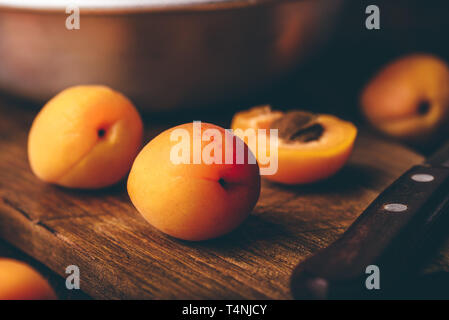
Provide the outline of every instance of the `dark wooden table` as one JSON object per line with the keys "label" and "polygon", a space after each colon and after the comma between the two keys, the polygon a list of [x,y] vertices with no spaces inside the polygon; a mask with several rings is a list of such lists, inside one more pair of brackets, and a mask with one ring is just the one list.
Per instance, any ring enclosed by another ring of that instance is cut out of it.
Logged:
{"label": "dark wooden table", "polygon": [[[78,265],[81,272],[81,288],[93,298],[154,298],[158,299],[181,298],[255,298],[290,299],[289,278],[292,270],[299,261],[336,239],[379,192],[410,166],[422,160],[421,156],[398,144],[387,141],[369,133],[362,132],[350,162],[337,176],[319,184],[300,187],[285,187],[264,181],[260,199],[253,213],[238,230],[220,239],[195,243],[176,240],[158,232],[143,219],[130,203],[123,183],[102,191],[81,191],[64,189],[43,183],[32,174],[28,166],[26,150],[27,134],[36,110],[0,102],[0,236],[64,278],[66,265]],[[449,249],[444,249],[427,268],[431,271],[447,271],[449,264]],[[161,131],[165,126],[147,120],[147,140]]]}

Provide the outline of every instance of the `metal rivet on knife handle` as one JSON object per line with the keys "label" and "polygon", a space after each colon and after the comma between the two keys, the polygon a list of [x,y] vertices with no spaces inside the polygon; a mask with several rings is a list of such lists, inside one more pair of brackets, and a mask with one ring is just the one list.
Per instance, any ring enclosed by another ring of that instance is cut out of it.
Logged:
{"label": "metal rivet on knife handle", "polygon": [[407,210],[408,206],[403,204],[397,203],[392,203],[384,205],[384,209],[387,211],[392,212],[403,212]]}
{"label": "metal rivet on knife handle", "polygon": [[411,176],[411,179],[417,182],[430,182],[434,180],[434,176],[433,176],[429,174],[415,174]]}

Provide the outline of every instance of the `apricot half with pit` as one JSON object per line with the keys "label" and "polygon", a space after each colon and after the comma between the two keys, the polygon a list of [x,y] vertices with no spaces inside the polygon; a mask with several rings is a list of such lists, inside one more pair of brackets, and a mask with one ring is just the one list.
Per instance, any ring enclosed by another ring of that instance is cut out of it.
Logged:
{"label": "apricot half with pit", "polygon": [[[188,123],[164,131],[148,143],[141,151],[135,160],[129,175],[127,187],[132,203],[149,223],[164,233],[180,239],[195,241],[215,238],[230,232],[242,223],[256,204],[260,191],[260,181],[259,168],[256,161],[252,162],[248,159],[253,159],[247,146],[241,140],[224,129],[215,125],[206,123]],[[241,142],[246,159],[240,163],[237,162],[237,142]]]}
{"label": "apricot half with pit", "polygon": [[368,84],[362,93],[361,102],[362,111],[368,121],[376,128],[387,135],[410,142],[418,143],[427,141],[437,134],[443,126],[449,122],[449,67],[443,60],[430,55],[416,54],[401,58],[384,67]]}
{"label": "apricot half with pit", "polygon": [[30,266],[23,262],[7,258],[0,258],[0,300],[41,300],[56,299],[55,293],[46,280],[35,270]]}
{"label": "apricot half with pit", "polygon": [[[328,178],[341,169],[350,156],[357,133],[357,129],[352,123],[340,119],[332,115],[316,114],[298,110],[284,112],[272,110],[270,106],[260,106],[235,114],[231,126],[235,134],[248,142],[247,129],[260,129],[257,134],[259,140],[261,135],[270,136],[270,130],[277,130],[277,151],[278,169],[272,174],[263,175],[266,179],[285,184],[302,184],[311,183]],[[261,148],[260,144],[256,144],[256,148],[249,142],[249,146],[258,159],[265,153],[272,153],[269,147]],[[264,140],[269,144],[270,139],[265,136]],[[262,168],[261,160],[258,165]]]}
{"label": "apricot half with pit", "polygon": [[100,188],[114,184],[124,177],[129,170],[141,146],[143,126],[140,116],[133,104],[122,94],[104,86],[77,86],[65,90],[57,95],[46,104],[36,117],[30,130],[28,142],[28,154],[31,167],[36,176],[45,181],[67,187],[80,188]]}

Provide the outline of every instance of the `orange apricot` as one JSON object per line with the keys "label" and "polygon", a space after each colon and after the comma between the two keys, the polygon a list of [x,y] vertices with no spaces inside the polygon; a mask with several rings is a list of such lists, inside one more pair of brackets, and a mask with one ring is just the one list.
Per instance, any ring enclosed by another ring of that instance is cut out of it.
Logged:
{"label": "orange apricot", "polygon": [[421,142],[430,139],[444,124],[449,122],[449,67],[443,60],[430,55],[416,54],[401,58],[387,65],[369,82],[363,91],[361,98],[361,106],[363,114],[373,127],[390,136],[412,142]]}
{"label": "orange apricot", "polygon": [[143,126],[139,113],[130,101],[123,95],[107,87],[94,85],[90,86],[78,86],[67,89],[57,95],[47,103],[35,118],[29,134],[28,145],[28,154],[31,168],[35,175],[44,181],[67,187],[80,188],[100,188],[114,184],[124,177],[129,170],[142,142]]}
{"label": "orange apricot", "polygon": [[[242,163],[236,163],[236,141],[240,139],[232,135],[227,135],[224,129],[215,125],[206,123],[195,124],[188,123],[164,131],[145,146],[136,158],[129,175],[127,187],[131,201],[137,209],[150,224],[168,235],[184,240],[199,241],[218,237],[231,231],[242,223],[256,204],[260,191],[260,178],[258,165],[247,160]],[[251,153],[246,145],[241,141],[245,154]]]}
{"label": "orange apricot", "polygon": [[[268,131],[257,133],[269,136],[272,129],[278,129],[278,146],[277,150],[278,168],[274,174],[263,175],[265,179],[285,184],[306,184],[325,179],[333,175],[342,168],[350,156],[357,133],[357,128],[351,123],[330,115],[321,114],[317,115],[301,111],[290,111],[286,113],[273,110],[268,106],[259,106],[246,111],[239,112],[233,118],[231,126],[235,133],[247,142],[245,130],[250,129],[264,129]],[[258,149],[260,145],[255,146],[249,145],[255,155],[259,158],[261,154]],[[269,147],[263,149],[262,153],[269,152]],[[264,168],[259,161],[259,167]],[[268,146],[270,140],[266,138]]]}
{"label": "orange apricot", "polygon": [[0,300],[41,300],[56,299],[56,296],[53,290],[48,283],[38,272],[28,265],[19,261],[7,258],[0,258]]}

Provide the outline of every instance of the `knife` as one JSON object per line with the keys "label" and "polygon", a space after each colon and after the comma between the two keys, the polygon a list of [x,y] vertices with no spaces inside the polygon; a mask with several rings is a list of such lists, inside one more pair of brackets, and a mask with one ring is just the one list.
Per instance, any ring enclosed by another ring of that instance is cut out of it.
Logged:
{"label": "knife", "polygon": [[[299,264],[293,272],[291,279],[291,289],[293,297],[298,299],[388,298],[388,292],[393,292],[413,280],[413,276],[419,267],[439,244],[443,236],[449,234],[449,142],[422,164],[412,167],[381,193],[365,210],[338,240]],[[377,281],[375,286],[367,285],[367,281]],[[378,279],[367,279],[372,275]]]}

